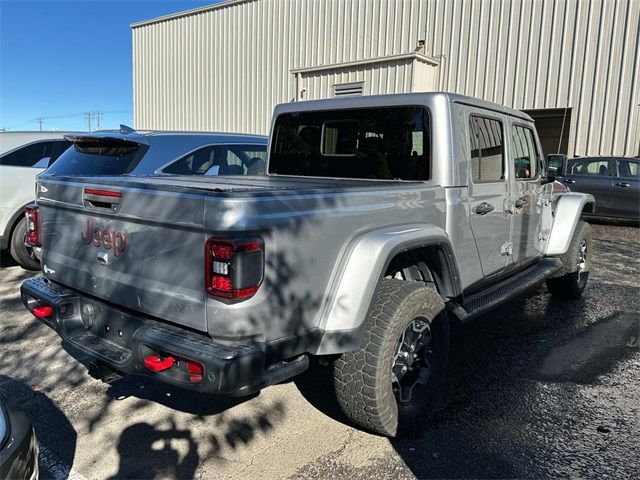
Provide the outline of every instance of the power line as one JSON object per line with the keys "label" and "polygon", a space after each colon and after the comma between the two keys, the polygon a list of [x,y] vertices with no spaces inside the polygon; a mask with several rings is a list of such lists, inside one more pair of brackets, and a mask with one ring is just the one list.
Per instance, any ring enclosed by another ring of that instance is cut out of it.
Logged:
{"label": "power line", "polygon": [[45,116],[36,117],[26,121],[3,127],[5,130],[9,130],[19,126],[26,125],[32,123],[38,123],[41,131],[42,129],[42,125],[45,121],[85,115],[85,123],[88,123],[87,118],[87,114],[92,114],[92,126],[94,118],[96,121],[97,129],[101,128],[103,119],[105,114],[127,114],[133,112],[130,110],[111,110],[109,111],[79,112],[66,114]]}

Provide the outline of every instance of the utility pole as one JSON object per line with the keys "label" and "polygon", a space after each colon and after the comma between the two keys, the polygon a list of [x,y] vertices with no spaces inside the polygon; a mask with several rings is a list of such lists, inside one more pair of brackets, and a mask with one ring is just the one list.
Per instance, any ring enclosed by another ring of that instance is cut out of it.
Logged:
{"label": "utility pole", "polygon": [[40,117],[39,116],[36,120],[39,124],[39,130],[42,131],[42,125],[44,121],[44,118]]}
{"label": "utility pole", "polygon": [[85,120],[88,127],[88,131],[92,131],[92,122],[95,118],[96,122],[96,130],[100,130],[101,126],[101,117],[103,114],[103,112],[85,112]]}

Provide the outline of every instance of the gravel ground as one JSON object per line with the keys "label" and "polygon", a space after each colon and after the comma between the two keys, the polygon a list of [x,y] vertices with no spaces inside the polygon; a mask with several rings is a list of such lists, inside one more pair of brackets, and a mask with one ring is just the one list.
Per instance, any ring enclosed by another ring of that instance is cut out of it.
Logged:
{"label": "gravel ground", "polygon": [[107,385],[89,377],[81,364],[60,348],[58,336],[27,313],[19,300],[18,285],[33,274],[11,265],[3,255],[0,271],[0,384],[19,401],[34,423],[41,447],[40,463],[42,478],[298,478],[321,477],[378,478],[539,478],[543,477],[632,478],[640,477],[640,266],[640,229],[610,225],[594,225],[594,263],[587,290],[582,300],[566,303],[553,300],[543,287],[500,308],[462,328],[453,340],[447,383],[419,431],[402,439],[387,440],[349,427],[340,414],[326,384],[327,370],[315,365],[313,374],[266,390],[248,399],[215,398],[135,378],[123,379]]}

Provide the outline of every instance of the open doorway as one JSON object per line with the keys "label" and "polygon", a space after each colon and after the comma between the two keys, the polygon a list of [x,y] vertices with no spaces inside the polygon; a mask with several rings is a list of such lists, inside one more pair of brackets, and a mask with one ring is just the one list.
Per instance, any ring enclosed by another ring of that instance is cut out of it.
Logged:
{"label": "open doorway", "polygon": [[545,155],[557,153],[568,154],[568,148],[569,134],[571,126],[571,108],[561,108],[557,109],[541,109],[523,110],[534,119],[537,131],[539,136],[543,151]]}

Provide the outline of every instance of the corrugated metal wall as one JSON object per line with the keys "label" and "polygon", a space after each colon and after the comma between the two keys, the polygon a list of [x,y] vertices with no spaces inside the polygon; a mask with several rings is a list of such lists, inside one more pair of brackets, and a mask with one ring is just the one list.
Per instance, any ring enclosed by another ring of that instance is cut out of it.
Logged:
{"label": "corrugated metal wall", "polygon": [[290,70],[413,52],[419,39],[426,39],[425,54],[440,59],[440,89],[476,96],[521,109],[572,108],[569,154],[590,155],[602,154],[637,155],[640,132],[640,0],[447,0],[241,0],[133,26],[134,96],[135,124],[137,128],[226,130],[267,133],[273,105],[295,99],[295,77]]}

